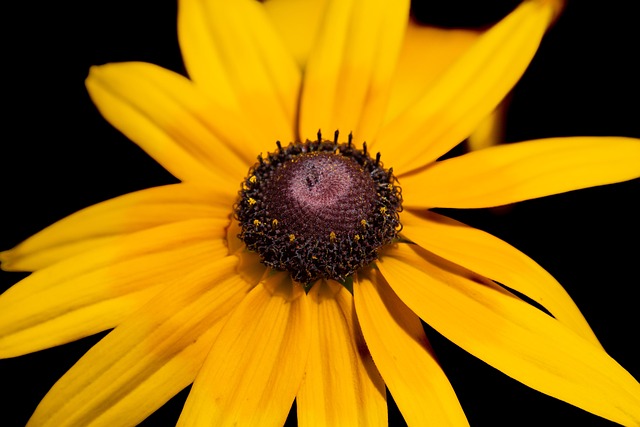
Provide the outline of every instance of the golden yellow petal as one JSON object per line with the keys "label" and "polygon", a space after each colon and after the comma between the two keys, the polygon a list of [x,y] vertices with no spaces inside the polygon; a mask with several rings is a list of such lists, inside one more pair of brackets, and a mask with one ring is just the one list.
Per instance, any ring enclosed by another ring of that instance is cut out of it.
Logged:
{"label": "golden yellow petal", "polygon": [[302,140],[314,137],[319,128],[328,136],[338,129],[344,134],[353,132],[357,141],[371,141],[381,123],[386,108],[391,82],[407,21],[409,1],[404,0],[391,2],[358,0],[335,0],[328,3],[320,28],[320,33],[306,67],[300,110],[300,136]]}
{"label": "golden yellow petal", "polygon": [[387,123],[402,113],[425,93],[433,87],[452,64],[462,56],[477,40],[481,33],[479,31],[456,29],[446,29],[420,25],[411,19],[407,26],[392,85],[388,108],[384,120]]}
{"label": "golden yellow petal", "polygon": [[[260,139],[253,143],[253,147],[264,147],[265,142],[274,144],[279,139],[286,143],[293,139],[298,95],[301,79],[301,72],[293,57],[274,28],[261,4],[253,0],[219,1],[193,0],[180,0],[179,5],[178,32],[181,49],[187,70],[194,82],[214,99],[222,97],[226,106],[242,113],[250,124],[258,131],[253,134]],[[261,151],[256,148],[254,156]]]}
{"label": "golden yellow petal", "polygon": [[532,388],[622,425],[637,425],[640,421],[640,384],[603,350],[578,335],[555,319],[521,300],[494,284],[477,282],[466,278],[457,271],[456,266],[432,255],[415,245],[398,244],[382,256],[377,264],[384,277],[403,302],[431,326],[455,344],[509,376]]}
{"label": "golden yellow petal", "polygon": [[332,281],[322,281],[315,284],[309,292],[311,319],[311,346],[304,379],[297,395],[297,408],[298,422],[301,427],[314,426],[387,426],[387,409],[384,383],[373,362],[364,342],[355,315],[352,295],[341,285]]}
{"label": "golden yellow petal", "polygon": [[[432,88],[449,67],[457,60],[474,44],[483,32],[474,30],[440,28],[421,25],[413,21],[409,21],[393,81],[390,99],[384,123],[388,123],[406,109],[423,94]],[[505,106],[504,100],[496,109],[487,116],[469,136],[468,143],[470,150],[476,150],[503,142]]]}
{"label": "golden yellow petal", "polygon": [[27,272],[33,272],[47,267],[53,264],[66,259],[95,249],[101,247],[106,247],[115,243],[119,237],[115,236],[94,236],[79,240],[67,242],[40,250],[30,251],[23,248],[20,244],[12,249],[6,251],[0,252],[0,270],[16,272],[18,271]]}
{"label": "golden yellow petal", "polygon": [[183,61],[190,79],[196,83],[199,88],[205,91],[212,99],[216,99],[221,106],[231,111],[239,111],[238,100],[230,77],[210,31],[210,25],[205,14],[203,3],[197,0],[179,0],[178,5],[178,37]]}
{"label": "golden yellow petal", "polygon": [[469,136],[467,140],[467,147],[469,151],[474,151],[504,143],[506,123],[507,106],[510,102],[508,97],[500,103],[496,109],[480,122],[478,126]]}
{"label": "golden yellow petal", "polygon": [[247,166],[255,157],[255,151],[245,143],[252,140],[246,133],[246,125],[240,117],[206,96],[184,77],[152,64],[132,62],[110,64],[92,67],[86,84],[92,99],[104,117],[169,171],[183,181],[219,182],[234,185],[246,174]]}
{"label": "golden yellow petal", "polygon": [[184,274],[130,317],[91,349],[56,383],[37,408],[30,421],[33,426],[87,425],[106,426],[137,424],[186,386],[192,382],[201,366],[211,345],[229,312],[237,306],[254,284],[248,283],[235,274],[237,257],[228,257],[216,262],[206,263],[188,274]]}
{"label": "golden yellow petal", "polygon": [[504,285],[525,295],[543,306],[557,319],[578,334],[598,346],[600,345],[596,337],[572,299],[557,281],[533,260],[507,243],[489,234],[433,212],[422,212],[414,214],[406,210],[402,215],[403,235],[423,248],[439,256]]}
{"label": "golden yellow petal", "polygon": [[421,172],[401,179],[405,207],[432,207],[471,208],[492,207],[544,196],[600,185],[615,183],[640,177],[640,140],[620,137],[568,137],[530,141],[488,148],[436,163]]}
{"label": "golden yellow petal", "polygon": [[496,107],[512,88],[521,76],[536,52],[541,39],[552,18],[554,7],[547,2],[527,0],[504,19],[485,33],[447,70],[429,90],[399,116],[382,129],[373,149],[384,153],[387,165],[392,165],[397,172],[404,173],[432,162],[469,136]]}
{"label": "golden yellow petal", "polygon": [[367,346],[371,352],[374,361],[408,425],[419,426],[458,426],[469,425],[452,387],[439,364],[425,334],[419,318],[395,295],[380,273],[374,269],[358,272],[357,278],[354,282],[354,298],[357,315]]}
{"label": "golden yellow petal", "polygon": [[303,375],[309,346],[309,324],[308,301],[301,286],[292,283],[287,273],[278,272],[270,275],[253,289],[231,314],[213,345],[196,379],[177,425],[212,426],[222,425],[257,426],[281,426],[286,419]]}
{"label": "golden yellow petal", "polygon": [[[204,219],[195,219],[164,225],[118,237],[114,243],[85,253],[78,254],[70,258],[59,262],[45,269],[34,273],[23,281],[32,282],[20,292],[18,287],[12,287],[5,293],[20,294],[20,299],[34,292],[38,292],[46,289],[54,284],[69,280],[82,274],[101,268],[107,267],[137,256],[171,250],[175,248],[200,242],[225,238],[227,221]],[[46,275],[46,281],[39,278]]]}
{"label": "golden yellow petal", "polygon": [[284,44],[289,52],[293,55],[300,69],[304,69],[314,43],[319,31],[320,23],[326,7],[328,0],[267,0],[263,4],[268,15],[274,27],[282,39]]}
{"label": "golden yellow petal", "polygon": [[75,262],[80,262],[79,256],[34,273],[12,287],[0,296],[0,357],[13,357],[69,342],[114,327],[171,282],[181,277],[187,272],[228,255],[224,238],[180,242],[176,240],[169,248],[158,241],[158,248],[150,248],[149,252],[132,252],[127,256],[108,264],[81,271],[72,269]]}
{"label": "golden yellow petal", "polygon": [[33,271],[100,246],[106,246],[117,241],[116,236],[139,231],[161,225],[185,220],[202,218],[225,219],[230,215],[232,206],[237,196],[236,192],[222,186],[206,187],[183,183],[147,189],[114,198],[83,209],[55,223],[27,239],[12,249],[0,253],[3,270]]}

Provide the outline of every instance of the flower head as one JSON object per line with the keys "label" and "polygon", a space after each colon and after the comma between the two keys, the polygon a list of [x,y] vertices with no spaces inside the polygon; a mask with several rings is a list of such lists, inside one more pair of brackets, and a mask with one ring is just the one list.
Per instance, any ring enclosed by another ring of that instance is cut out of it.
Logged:
{"label": "flower head", "polygon": [[[50,391],[31,418],[32,424],[136,424],[189,384],[194,383],[179,421],[180,425],[282,425],[295,398],[299,424],[375,425],[387,423],[385,384],[409,425],[467,424],[466,417],[424,331],[421,320],[465,350],[525,385],[621,424],[640,423],[640,384],[604,352],[582,315],[560,285],[531,259],[497,238],[434,212],[432,208],[482,208],[640,177],[640,141],[627,137],[554,138],[493,147],[444,160],[439,159],[472,133],[498,105],[524,72],[558,7],[554,1],[527,0],[494,27],[468,41],[432,82],[416,84],[416,49],[439,34],[408,22],[408,3],[366,0],[314,2],[303,8],[291,2],[181,0],[179,4],[179,37],[189,79],[148,63],[110,64],[93,68],[87,80],[88,91],[104,117],[163,165],[181,182],[128,194],[76,212],[0,255],[3,269],[34,272],[0,297],[0,357],[13,357],[115,328],[73,366]],[[317,16],[302,34],[277,23],[303,21],[298,13]],[[525,297],[543,307],[548,314],[525,301]]]}

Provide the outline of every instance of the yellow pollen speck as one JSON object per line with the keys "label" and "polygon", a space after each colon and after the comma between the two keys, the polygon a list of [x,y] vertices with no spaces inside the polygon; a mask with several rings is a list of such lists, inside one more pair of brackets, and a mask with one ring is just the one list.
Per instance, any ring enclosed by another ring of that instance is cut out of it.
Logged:
{"label": "yellow pollen speck", "polygon": [[295,236],[294,234],[290,234],[289,237],[290,242],[293,242],[295,240]]}
{"label": "yellow pollen speck", "polygon": [[356,241],[359,241],[360,239],[360,237],[357,233],[354,237],[355,242]]}
{"label": "yellow pollen speck", "polygon": [[387,208],[386,207],[382,207],[378,210],[383,214],[385,214],[387,210]]}
{"label": "yellow pollen speck", "polygon": [[257,179],[255,175],[253,175],[249,178],[249,182],[253,184],[253,183],[257,182]]}
{"label": "yellow pollen speck", "polygon": [[332,231],[330,234],[330,241],[333,242],[336,240],[336,236],[335,232]]}
{"label": "yellow pollen speck", "polygon": [[363,227],[366,227],[367,225],[367,223],[365,219],[362,219],[360,222]]}
{"label": "yellow pollen speck", "polygon": [[249,205],[253,206],[253,205],[257,203],[255,199],[251,198],[249,198],[248,201]]}
{"label": "yellow pollen speck", "polygon": [[245,190],[249,190],[249,188],[244,181],[242,184],[242,189]]}
{"label": "yellow pollen speck", "polygon": [[258,220],[256,218],[253,222],[253,224],[256,226],[258,226],[262,223]]}
{"label": "yellow pollen speck", "polygon": [[278,221],[277,219],[273,219],[272,224],[273,226],[277,226],[278,225]]}

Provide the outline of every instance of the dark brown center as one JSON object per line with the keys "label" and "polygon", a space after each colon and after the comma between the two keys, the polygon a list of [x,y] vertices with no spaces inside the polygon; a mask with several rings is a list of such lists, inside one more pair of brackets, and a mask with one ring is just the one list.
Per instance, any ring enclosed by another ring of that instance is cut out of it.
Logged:
{"label": "dark brown center", "polygon": [[279,167],[265,186],[264,191],[264,201],[266,210],[273,214],[283,225],[298,237],[325,243],[329,241],[332,232],[338,237],[346,236],[358,227],[361,221],[367,218],[375,207],[376,190],[374,182],[358,163],[350,158],[331,152],[314,152],[300,155]]}
{"label": "dark brown center", "polygon": [[395,239],[400,228],[401,194],[391,170],[385,170],[380,162],[379,153],[374,160],[368,155],[365,144],[362,150],[354,148],[351,142],[339,144],[337,138],[333,142],[321,140],[293,143],[284,149],[278,143],[278,150],[259,160],[243,183],[234,211],[242,229],[239,236],[249,249],[258,253],[263,263],[275,269],[289,271],[293,279],[309,287],[314,281],[323,278],[341,281],[377,258],[377,250]]}

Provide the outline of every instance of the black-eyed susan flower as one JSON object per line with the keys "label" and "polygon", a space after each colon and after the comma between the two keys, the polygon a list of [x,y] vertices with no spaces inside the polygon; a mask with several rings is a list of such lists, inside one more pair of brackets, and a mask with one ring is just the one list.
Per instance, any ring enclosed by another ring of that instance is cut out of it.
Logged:
{"label": "black-eyed susan flower", "polygon": [[[640,423],[640,384],[603,350],[579,311],[561,286],[535,262],[501,240],[433,212],[432,207],[471,208],[488,207],[640,177],[640,141],[628,138],[555,138],[489,148],[445,160],[437,160],[474,131],[504,97],[525,70],[556,10],[554,1],[528,0],[479,38],[470,37],[440,68],[434,80],[422,79],[422,61],[416,61],[420,46],[442,34],[407,23],[408,3],[364,0],[299,3],[274,0],[268,3],[183,0],[179,6],[179,36],[189,79],[145,63],[110,64],[92,69],[86,85],[102,115],[174,174],[182,183],[135,192],[88,208],[55,224],[1,255],[3,269],[34,272],[0,297],[0,357],[15,357],[108,329],[115,328],[62,377],[43,400],[30,421],[34,425],[135,425],[190,383],[194,384],[179,421],[180,425],[282,425],[295,398],[300,425],[374,425],[387,423],[385,384],[409,425],[465,425],[467,420],[424,334],[420,319],[465,350],[525,385],[623,425]],[[522,294],[548,310],[550,316],[512,293]],[[301,14],[319,17],[303,21]]]}

